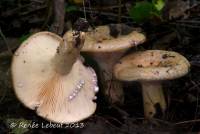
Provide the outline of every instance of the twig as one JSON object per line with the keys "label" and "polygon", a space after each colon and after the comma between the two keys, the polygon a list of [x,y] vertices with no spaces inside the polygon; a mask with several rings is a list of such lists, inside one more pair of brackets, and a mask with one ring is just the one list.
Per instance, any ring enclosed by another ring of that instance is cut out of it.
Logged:
{"label": "twig", "polygon": [[200,28],[200,26],[195,26],[191,24],[192,25],[186,24],[180,24],[174,23],[170,23],[170,24],[178,26],[186,27],[191,28]]}
{"label": "twig", "polygon": [[200,24],[200,21],[196,20],[178,20],[175,22],[180,23],[189,23]]}
{"label": "twig", "polygon": [[[98,14],[107,16],[118,17],[118,14],[116,14],[108,12],[101,12],[93,10],[86,10],[85,12],[87,13]],[[131,17],[127,16],[121,16],[121,18],[127,19],[131,19]],[[83,8],[81,8],[78,10],[83,12],[84,11]]]}
{"label": "twig", "polygon": [[129,114],[127,112],[120,108],[114,105],[111,106],[111,107],[117,110],[124,118],[128,118],[129,116]]}
{"label": "twig", "polygon": [[[156,121],[163,124],[167,125],[171,125],[171,123],[167,121],[156,118],[153,118],[150,120],[155,122]],[[140,117],[142,118],[135,118],[135,120],[145,120],[147,119]]]}
{"label": "twig", "polygon": [[200,119],[196,119],[194,120],[189,120],[175,123],[174,125],[178,125],[191,123],[195,123],[200,122]]}
{"label": "twig", "polygon": [[[199,91],[197,94],[196,107],[194,119],[196,119],[198,115],[199,109]],[[192,125],[192,127],[193,127],[193,126]]]}
{"label": "twig", "polygon": [[25,12],[23,12],[20,14],[19,15],[19,16],[23,16],[33,13],[37,11],[42,10],[46,8],[46,5],[42,6],[41,6],[30,10]]}
{"label": "twig", "polygon": [[30,1],[36,2],[42,4],[44,3],[44,1],[38,0],[32,0]]}
{"label": "twig", "polygon": [[127,133],[127,130],[123,130],[118,127],[117,127],[114,125],[108,120],[103,117],[96,115],[96,117],[102,120],[107,124],[111,126],[113,128],[120,131],[121,132]]}
{"label": "twig", "polygon": [[[190,91],[196,88],[199,88],[200,84],[200,83],[195,83],[195,85],[194,83],[192,87],[188,89]],[[193,82],[192,81],[192,83],[193,83]]]}
{"label": "twig", "polygon": [[121,6],[121,8],[125,6],[121,4],[121,5],[105,6],[103,7],[92,7],[88,6],[90,7],[85,7],[86,10],[101,10],[102,12],[102,10],[106,11],[109,10],[113,10],[115,8],[120,8]]}
{"label": "twig", "polygon": [[2,15],[4,17],[14,16],[14,15],[18,14],[21,9],[28,7],[32,5],[32,3],[31,3],[24,5],[13,9],[8,11],[3,12]]}
{"label": "twig", "polygon": [[5,51],[5,52],[0,53],[0,59],[8,57],[12,57],[12,55],[9,51]]}
{"label": "twig", "polygon": [[0,29],[0,35],[2,38],[4,42],[7,47],[8,51],[12,56],[13,54],[10,47],[9,46],[6,38],[3,33],[1,29],[1,26]]}

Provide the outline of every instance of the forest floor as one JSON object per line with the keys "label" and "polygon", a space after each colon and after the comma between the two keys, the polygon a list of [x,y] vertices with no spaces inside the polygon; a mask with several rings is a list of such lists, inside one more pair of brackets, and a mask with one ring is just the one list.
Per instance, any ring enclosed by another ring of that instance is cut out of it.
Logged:
{"label": "forest floor", "polygon": [[[136,23],[131,19],[127,13],[125,5],[130,4],[129,0],[122,2],[122,11],[119,16],[118,2],[114,0],[107,3],[104,1],[94,3],[97,5],[85,3],[85,8],[81,5],[74,4],[78,8],[65,14],[65,22],[62,30],[66,31],[69,27],[71,21],[72,25],[77,19],[86,15],[89,23],[94,27],[99,25],[103,25],[115,23],[123,23],[133,27],[139,27],[147,38],[146,42],[138,47],[134,48],[129,52],[134,51],[152,49],[157,49],[175,51],[181,54],[187,58],[191,65],[190,73],[176,80],[163,81],[163,86],[168,106],[164,115],[159,115],[149,121],[144,118],[142,97],[140,84],[137,82],[124,82],[125,103],[121,106],[108,104],[99,92],[97,102],[98,106],[97,110],[93,116],[81,122],[58,128],[44,128],[41,123],[46,124],[50,123],[37,116],[35,112],[24,107],[16,97],[12,86],[11,73],[11,69],[12,55],[19,46],[21,42],[31,34],[38,31],[47,30],[51,31],[51,25],[53,21],[51,3],[46,0],[36,1],[38,0],[30,0],[26,1],[10,0],[14,2],[9,2],[5,0],[1,0],[0,3],[0,88],[0,133],[12,133],[16,134],[29,133],[47,134],[58,133],[83,134],[137,134],[141,133],[149,134],[164,133],[200,132],[200,49],[200,3],[196,2],[187,4],[187,0],[179,7],[172,2],[168,1],[164,11],[165,21],[155,18],[143,23]],[[39,124],[39,128],[24,127],[11,127],[12,122],[32,125]],[[115,4],[118,6],[113,6]]]}

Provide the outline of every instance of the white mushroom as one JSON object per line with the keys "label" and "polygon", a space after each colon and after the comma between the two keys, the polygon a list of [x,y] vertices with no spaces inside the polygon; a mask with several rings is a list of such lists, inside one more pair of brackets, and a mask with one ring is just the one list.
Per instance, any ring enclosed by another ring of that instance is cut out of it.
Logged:
{"label": "white mushroom", "polygon": [[146,50],[148,51],[138,52],[134,53],[124,57],[115,65],[114,70],[115,77],[118,79],[126,81],[138,81],[141,83],[142,87],[143,96],[144,108],[144,113],[147,118],[152,118],[156,113],[156,107],[158,104],[163,112],[166,110],[166,104],[161,84],[162,80],[169,80],[173,79],[178,78],[188,73],[190,66],[190,65],[186,58],[179,54],[175,52],[159,50]]}
{"label": "white mushroom", "polygon": [[95,93],[97,92],[97,79],[96,74],[93,69],[89,67],[85,67],[79,57],[80,57],[79,53],[84,43],[85,33],[71,34],[69,38],[65,38],[63,39],[56,35],[52,33],[48,32],[40,32],[35,34],[30,37],[24,42],[20,46],[15,53],[12,63],[12,76],[14,89],[17,96],[22,103],[27,107],[31,109],[35,109],[38,115],[48,120],[55,122],[61,123],[65,123],[76,122],[84,119],[90,116],[94,113],[96,108],[96,103],[92,100],[96,99]]}
{"label": "white mushroom", "polygon": [[[86,37],[84,45],[81,51],[88,54],[95,59],[95,60],[98,64],[100,68],[100,81],[103,86],[102,90],[105,96],[106,96],[110,103],[116,103],[120,104],[123,103],[124,97],[123,89],[121,83],[113,77],[113,66],[129,48],[134,47],[144,42],[145,41],[145,37],[143,34],[133,30],[131,27],[125,25],[119,24],[111,24],[113,25],[103,26],[99,26],[92,30],[91,29],[86,33]],[[68,36],[71,32],[72,31],[68,31],[64,36]]]}

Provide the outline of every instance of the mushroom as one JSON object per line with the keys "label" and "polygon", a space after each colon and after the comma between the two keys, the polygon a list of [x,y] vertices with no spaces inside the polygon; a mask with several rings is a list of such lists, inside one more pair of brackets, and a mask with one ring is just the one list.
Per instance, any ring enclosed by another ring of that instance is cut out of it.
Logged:
{"label": "mushroom", "polygon": [[[99,26],[94,29],[90,29],[87,33],[86,31],[86,37],[84,45],[82,49],[81,48],[81,52],[84,52],[94,58],[94,59],[98,64],[100,68],[100,79],[104,95],[105,95],[109,102],[113,104],[114,103],[122,104],[124,99],[124,97],[122,85],[119,81],[113,78],[113,67],[114,65],[128,49],[144,42],[145,41],[145,37],[143,34],[132,30],[134,29],[130,27],[123,24],[112,24],[107,26]],[[68,31],[64,36],[67,37],[71,32],[72,31]]]}
{"label": "mushroom", "polygon": [[157,111],[156,107],[160,105],[160,109],[163,113],[166,109],[166,104],[164,96],[162,89],[161,82],[164,80],[170,80],[181,77],[182,76],[188,73],[190,66],[190,65],[187,59],[178,53],[170,51],[158,50],[148,50],[146,51],[137,52],[124,57],[114,66],[114,73],[116,78],[120,80],[127,81],[138,81],[141,83],[143,96],[144,110],[145,117],[150,118],[151,118],[155,115]]}
{"label": "mushroom", "polygon": [[84,66],[80,58],[80,50],[82,47],[84,42],[85,34],[81,32],[71,34],[69,38],[62,38],[52,33],[48,32],[40,32],[35,34],[30,37],[24,42],[21,45],[16,51],[12,63],[12,76],[13,84],[16,95],[21,102],[27,107],[33,110],[35,110],[38,115],[50,121],[61,123],[67,123],[76,122],[84,119],[90,116],[95,112],[96,108],[96,103],[93,101],[98,98],[94,95],[98,90],[96,74],[92,68]]}

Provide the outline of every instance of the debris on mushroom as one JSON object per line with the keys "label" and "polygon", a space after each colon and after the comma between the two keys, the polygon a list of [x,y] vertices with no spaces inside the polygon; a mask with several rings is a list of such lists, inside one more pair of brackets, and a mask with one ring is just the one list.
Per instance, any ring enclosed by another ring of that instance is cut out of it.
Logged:
{"label": "debris on mushroom", "polygon": [[116,78],[120,80],[127,81],[138,81],[141,83],[143,96],[144,110],[145,117],[150,118],[152,118],[156,113],[158,109],[156,109],[158,105],[163,113],[166,109],[166,103],[162,89],[162,85],[161,84],[162,80],[170,80],[181,77],[182,76],[188,73],[190,66],[190,65],[187,59],[178,53],[170,51],[158,50],[146,50],[148,51],[137,52],[124,57],[120,60],[120,63],[116,64],[114,68],[114,73]]}
{"label": "debris on mushroom", "polygon": [[84,119],[90,116],[95,112],[96,108],[96,103],[93,101],[97,99],[95,95],[98,91],[97,81],[97,77],[95,71],[90,67],[85,67],[80,59],[80,50],[84,44],[85,34],[81,32],[72,33],[68,38],[62,38],[52,33],[48,32],[40,32],[35,34],[30,37],[24,42],[21,45],[16,51],[12,63],[12,74],[13,84],[16,95],[21,102],[27,107],[36,111],[38,115],[48,120],[59,123],[67,123],[76,122]]}
{"label": "debris on mushroom", "polygon": [[[133,28],[123,24],[110,24],[112,25],[104,26],[99,26],[94,29],[95,30],[90,30],[86,33],[86,37],[84,45],[81,51],[86,53],[93,57],[98,64],[100,68],[100,78],[101,83],[103,86],[103,92],[110,103],[115,103],[122,104],[124,99],[123,89],[121,83],[117,80],[113,78],[113,66],[129,48],[136,46],[144,42],[145,41],[145,37],[143,34],[133,30]],[[71,32],[72,31],[68,31],[64,36],[67,37]]]}

